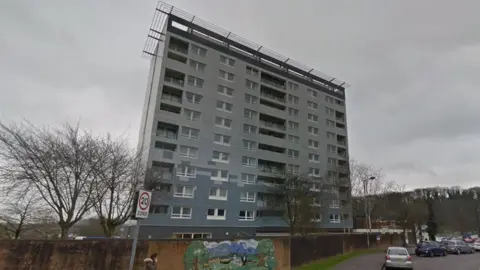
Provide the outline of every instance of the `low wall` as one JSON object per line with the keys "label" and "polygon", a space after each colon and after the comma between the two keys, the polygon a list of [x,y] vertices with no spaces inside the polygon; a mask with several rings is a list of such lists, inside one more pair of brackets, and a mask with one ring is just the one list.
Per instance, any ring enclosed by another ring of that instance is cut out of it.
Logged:
{"label": "low wall", "polygon": [[[367,248],[366,235],[352,234],[330,234],[324,235],[248,239],[195,241],[173,239],[154,241],[140,241],[137,247],[136,262],[136,270],[143,269],[143,259],[156,252],[159,259],[158,270],[193,270],[200,266],[216,269],[220,266],[228,264],[231,269],[241,268],[246,269],[244,265],[257,269],[274,270],[287,270],[306,263],[357,249]],[[131,249],[131,240],[119,239],[117,240],[77,240],[63,241],[47,240],[43,241],[13,240],[0,241],[0,270],[93,270],[123,270],[128,268]],[[370,235],[372,246],[377,246],[389,245],[399,243],[395,235],[382,237],[378,243],[375,235]]]}

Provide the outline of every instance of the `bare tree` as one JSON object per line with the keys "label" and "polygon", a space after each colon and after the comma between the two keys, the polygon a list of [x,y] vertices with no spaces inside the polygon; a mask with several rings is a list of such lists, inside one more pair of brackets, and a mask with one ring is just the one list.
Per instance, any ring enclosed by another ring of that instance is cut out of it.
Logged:
{"label": "bare tree", "polygon": [[9,194],[3,193],[3,199],[0,203],[0,221],[4,223],[3,229],[6,236],[11,239],[19,239],[24,231],[28,229],[31,229],[34,224],[36,214],[38,216],[40,199],[35,193],[31,192],[22,193],[9,191]]}
{"label": "bare tree", "polygon": [[104,161],[91,164],[95,168],[94,173],[96,177],[96,183],[92,198],[94,210],[97,214],[104,232],[107,237],[113,236],[117,227],[123,224],[130,218],[135,192],[141,183],[141,173],[140,155],[134,153],[128,146],[127,142],[122,140],[113,140],[109,137],[99,143],[101,150],[99,159],[104,159]]}
{"label": "bare tree", "polygon": [[67,237],[69,229],[83,217],[92,207],[92,193],[95,187],[96,180],[92,165],[103,160],[99,158],[97,141],[88,133],[81,132],[78,125],[65,124],[60,128],[54,129],[38,128],[26,122],[19,125],[8,126],[0,122],[0,146],[1,172],[15,180],[7,184],[12,187],[29,187],[35,190],[43,200],[56,215],[61,231],[61,238]]}

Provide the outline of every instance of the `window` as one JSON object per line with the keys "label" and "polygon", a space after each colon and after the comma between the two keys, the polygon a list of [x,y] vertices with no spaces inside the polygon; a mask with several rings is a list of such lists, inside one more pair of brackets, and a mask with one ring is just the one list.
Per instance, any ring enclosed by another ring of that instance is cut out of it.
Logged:
{"label": "window", "polygon": [[184,126],[183,125],[181,132],[181,136],[186,137],[190,139],[198,139],[200,130]]}
{"label": "window", "polygon": [[211,180],[216,181],[228,181],[228,171],[226,170],[213,170],[211,173]]}
{"label": "window", "polygon": [[327,119],[326,120],[326,126],[329,127],[335,127],[335,122],[331,120]]}
{"label": "window", "polygon": [[234,74],[232,73],[227,72],[223,70],[219,70],[219,76],[220,78],[231,82],[234,81]]}
{"label": "window", "polygon": [[320,169],[316,168],[309,168],[309,174],[310,176],[319,177],[320,175]]}
{"label": "window", "polygon": [[222,128],[231,129],[232,120],[220,117],[217,116],[215,119],[215,125]]}
{"label": "window", "polygon": [[252,119],[256,118],[257,114],[257,112],[249,109],[244,109],[244,117],[247,118]]}
{"label": "window", "polygon": [[319,183],[313,182],[311,185],[311,186],[310,190],[313,191],[321,191],[321,186],[323,186]]}
{"label": "window", "polygon": [[230,97],[234,96],[233,95],[234,90],[233,89],[222,85],[218,85],[218,86],[217,90],[218,94]]}
{"label": "window", "polygon": [[331,204],[329,205],[331,209],[332,208],[339,208],[340,206],[339,201],[337,200],[332,200]]}
{"label": "window", "polygon": [[190,147],[181,145],[179,149],[179,156],[191,158],[197,158],[198,154],[198,148]]}
{"label": "window", "polygon": [[317,136],[319,131],[319,129],[314,127],[309,126],[308,128],[308,132],[309,134]]}
{"label": "window", "polygon": [[212,161],[225,163],[229,163],[229,153],[217,151],[213,151],[212,160]]}
{"label": "window", "polygon": [[247,75],[252,75],[250,76],[258,77],[259,73],[259,70],[249,66],[248,67],[247,65],[246,70]]}
{"label": "window", "polygon": [[187,84],[188,82],[188,84],[199,88],[203,88],[204,82],[204,80],[194,76],[189,75],[188,78]]}
{"label": "window", "polygon": [[310,148],[317,149],[319,148],[319,142],[314,140],[308,140],[308,145]]}
{"label": "window", "polygon": [[171,218],[180,219],[190,219],[192,215],[192,209],[188,207],[176,206],[174,206],[172,207]]}
{"label": "window", "polygon": [[308,108],[316,110],[318,106],[318,104],[314,102],[310,101],[307,101],[307,106]]}
{"label": "window", "polygon": [[298,117],[299,111],[299,110],[292,108],[288,108],[288,112],[290,116]]}
{"label": "window", "polygon": [[232,111],[233,105],[229,103],[217,100],[216,105],[217,110],[218,110],[231,113]]}
{"label": "window", "polygon": [[335,133],[329,132],[327,132],[327,139],[334,139],[335,137]]}
{"label": "window", "polygon": [[295,144],[299,144],[299,139],[301,139],[297,136],[292,135],[288,135],[288,141],[291,143]]}
{"label": "window", "polygon": [[340,215],[338,214],[331,214],[330,213],[329,218],[330,223],[339,223],[341,222],[340,217]]}
{"label": "window", "polygon": [[334,98],[329,96],[325,96],[325,101],[326,103],[330,103],[333,104],[334,102]]}
{"label": "window", "polygon": [[332,145],[327,145],[327,152],[334,153],[336,152],[336,146]]}
{"label": "window", "polygon": [[318,96],[318,92],[314,90],[310,89],[308,89],[308,95],[311,97],[316,98]]}
{"label": "window", "polygon": [[223,135],[224,134],[219,134],[215,133],[213,139],[214,143],[227,146],[230,146],[231,140],[231,136]]}
{"label": "window", "polygon": [[242,156],[242,165],[248,167],[256,167],[257,163],[257,162],[256,158],[244,156]]}
{"label": "window", "polygon": [[288,122],[288,126],[290,130],[295,130],[296,132],[299,128],[299,124],[297,122],[289,121]]}
{"label": "window", "polygon": [[226,210],[224,209],[213,208],[207,210],[207,219],[210,220],[225,220],[226,218]]}
{"label": "window", "polygon": [[190,92],[186,92],[186,96],[187,102],[192,103],[199,104],[202,98],[202,96],[198,94],[195,94]]}
{"label": "window", "polygon": [[256,91],[258,88],[258,86],[259,84],[255,82],[251,81],[247,79],[246,82],[246,88],[252,90]]}
{"label": "window", "polygon": [[197,71],[204,72],[206,65],[203,63],[195,61],[190,59],[190,67],[193,69]]}
{"label": "window", "polygon": [[235,59],[230,58],[223,55],[220,55],[220,62],[223,64],[233,67],[235,66]]}
{"label": "window", "polygon": [[176,185],[174,188],[174,197],[191,198],[195,197],[194,196],[194,186],[190,186]]}
{"label": "window", "polygon": [[333,109],[326,107],[325,108],[325,114],[328,116],[334,116],[335,112]]}
{"label": "window", "polygon": [[317,222],[321,222],[322,220],[322,214],[320,213],[315,213],[314,216],[314,221]]}
{"label": "window", "polygon": [[239,220],[242,221],[254,221],[255,219],[255,211],[251,210],[243,210],[239,212]]}
{"label": "window", "polygon": [[299,155],[299,151],[290,149],[288,149],[288,157],[295,159],[297,159]]}
{"label": "window", "polygon": [[251,104],[256,104],[258,100],[258,98],[254,96],[247,94],[245,94],[245,102]]}
{"label": "window", "polygon": [[240,197],[240,201],[243,202],[255,202],[256,200],[256,194],[253,192],[241,192]]}
{"label": "window", "polygon": [[339,193],[339,189],[336,187],[332,187],[331,191],[333,195],[334,194],[338,194]]}
{"label": "window", "polygon": [[299,97],[289,94],[288,97],[288,102],[291,104],[298,104],[299,102]]}
{"label": "window", "polygon": [[244,184],[255,184],[256,180],[256,175],[252,174],[243,173],[241,174],[241,178],[240,182]]}
{"label": "window", "polygon": [[190,44],[190,49],[193,54],[204,57],[206,56],[207,50],[204,48],[202,48],[193,44]]}
{"label": "window", "polygon": [[313,206],[318,206],[316,207],[321,206],[321,202],[319,198],[313,198],[313,203],[312,201]]}
{"label": "window", "polygon": [[228,194],[228,193],[227,189],[223,188],[213,187],[210,190],[209,195],[209,199],[216,200],[227,200]]}
{"label": "window", "polygon": [[313,114],[310,114],[309,112],[308,117],[308,121],[315,122],[315,123],[318,122],[318,116]]}
{"label": "window", "polygon": [[184,115],[187,120],[194,121],[198,121],[200,118],[201,113],[200,112],[187,109],[184,109]]}
{"label": "window", "polygon": [[179,165],[177,169],[177,176],[187,177],[191,178],[195,178],[196,174],[196,168],[191,166],[185,165]]}
{"label": "window", "polygon": [[317,154],[309,153],[309,162],[319,163],[320,161],[320,156]]}
{"label": "window", "polygon": [[251,125],[245,124],[244,123],[243,128],[244,133],[251,134],[256,134],[257,128],[258,127]]}
{"label": "window", "polygon": [[210,233],[174,233],[173,236],[173,238],[178,239],[210,239],[212,238],[212,234]]}
{"label": "window", "polygon": [[293,174],[298,174],[300,170],[300,166],[298,165],[288,164],[287,167],[287,172]]}
{"label": "window", "polygon": [[335,104],[340,106],[344,106],[344,101],[343,101],[336,99],[335,100]]}
{"label": "window", "polygon": [[251,151],[255,151],[257,147],[256,144],[256,142],[247,140],[243,140],[243,145],[244,149]]}
{"label": "window", "polygon": [[299,85],[295,83],[291,82],[288,82],[288,89],[295,91],[298,89]]}
{"label": "window", "polygon": [[334,158],[330,158],[329,156],[328,161],[328,165],[333,166],[335,166],[337,164],[337,160]]}

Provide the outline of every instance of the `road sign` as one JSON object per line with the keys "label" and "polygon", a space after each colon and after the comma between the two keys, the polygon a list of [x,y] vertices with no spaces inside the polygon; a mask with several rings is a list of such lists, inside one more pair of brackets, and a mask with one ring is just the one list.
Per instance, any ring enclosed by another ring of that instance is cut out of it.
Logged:
{"label": "road sign", "polygon": [[136,204],[135,218],[140,219],[148,218],[149,211],[151,200],[151,192],[142,190],[141,189],[138,193],[138,198]]}

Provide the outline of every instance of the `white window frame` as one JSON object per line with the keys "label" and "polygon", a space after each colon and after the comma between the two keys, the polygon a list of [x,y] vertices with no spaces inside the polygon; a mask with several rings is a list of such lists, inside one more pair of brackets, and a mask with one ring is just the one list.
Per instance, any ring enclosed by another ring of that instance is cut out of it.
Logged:
{"label": "white window frame", "polygon": [[329,215],[329,222],[332,223],[341,223],[341,219],[340,214],[332,213],[330,214]]}
{"label": "white window frame", "polygon": [[257,114],[257,112],[253,110],[245,108],[244,111],[244,117],[249,119],[253,119],[256,118]]}
{"label": "white window frame", "polygon": [[[172,206],[171,214],[171,218],[174,219],[191,219],[192,217],[192,213],[193,209],[190,207],[176,206]],[[178,214],[174,214],[174,209],[176,208],[180,208],[180,213]],[[185,209],[189,209],[190,213],[189,214],[185,214]]]}
{"label": "white window frame", "polygon": [[[256,211],[252,210],[241,210],[240,212],[239,210],[238,220],[241,221],[254,221],[255,219],[255,217]],[[244,216],[240,216],[241,212],[244,212]],[[248,213],[251,213],[251,215],[248,215]]]}
{"label": "white window frame", "polygon": [[[201,116],[201,112],[196,111],[184,108],[184,115],[185,119],[192,121],[199,121]],[[199,117],[194,117],[197,116]]]}
{"label": "white window frame", "polygon": [[[222,163],[229,163],[230,154],[226,152],[223,152],[214,150],[212,156],[212,161]],[[214,157],[218,154],[218,158]]]}
{"label": "white window frame", "polygon": [[233,104],[219,100],[217,100],[216,104],[216,108],[217,110],[229,113],[232,113],[233,108]]}
{"label": "white window frame", "polygon": [[299,123],[292,121],[288,121],[288,126],[290,130],[298,131],[299,127]]}
{"label": "white window frame", "polygon": [[218,85],[217,89],[217,93],[221,95],[229,97],[233,97],[233,95],[234,89],[223,85]]}
{"label": "white window frame", "polygon": [[331,108],[327,107],[325,107],[325,111],[326,109],[325,113],[327,116],[331,116],[335,115],[335,110]]}
{"label": "white window frame", "polygon": [[246,79],[245,86],[246,84],[246,88],[251,90],[256,91],[258,90],[259,84],[256,82]]}
{"label": "white window frame", "polygon": [[316,123],[318,123],[318,116],[314,114],[308,113],[308,121]]}
{"label": "white window frame", "polygon": [[288,141],[293,144],[299,144],[300,138],[298,136],[292,135],[288,135],[287,138],[288,136]]}
{"label": "white window frame", "polygon": [[229,82],[234,82],[235,80],[235,74],[234,74],[230,72],[224,71],[226,70],[219,69],[219,73],[218,74],[219,78]]}
{"label": "white window frame", "polygon": [[[199,149],[195,147],[192,147],[184,145],[180,145],[179,147],[178,154],[179,156],[184,157],[195,159],[198,157],[198,153]],[[185,150],[187,151],[182,151]]]}
{"label": "white window frame", "polygon": [[[226,209],[216,208],[211,208],[207,209],[207,220],[226,220]],[[209,215],[208,212],[210,210],[214,210],[214,215]],[[219,210],[223,210],[223,216],[218,215],[218,213],[221,211]]]}
{"label": "white window frame", "polygon": [[318,108],[318,104],[312,101],[307,101],[307,106],[309,109],[316,110]]}
{"label": "white window frame", "polygon": [[189,103],[198,104],[200,103],[203,96],[198,94],[187,91],[185,93],[185,98]]}
{"label": "white window frame", "polygon": [[333,127],[331,128],[335,127],[335,122],[331,120],[327,119],[326,120],[326,126],[329,127]]}
{"label": "white window frame", "polygon": [[320,163],[320,155],[313,153],[309,153],[309,162],[316,163]]}
{"label": "white window frame", "polygon": [[[216,115],[215,122],[215,126],[226,129],[231,129],[232,121],[231,119],[221,117],[217,116]],[[221,124],[217,124],[217,119],[221,119]],[[228,123],[226,122],[230,122],[230,126],[225,125],[225,123]]]}
{"label": "white window frame", "polygon": [[328,156],[327,161],[328,165],[332,166],[336,166],[337,164],[337,159],[329,157]]}
{"label": "white window frame", "polygon": [[187,80],[187,84],[188,84],[195,87],[199,88],[203,88],[205,83],[205,80],[197,77],[196,76],[188,75]]}
{"label": "white window frame", "polygon": [[316,182],[313,182],[312,184],[312,188],[311,186],[310,191],[320,192],[321,190],[321,184]]}
{"label": "white window frame", "polygon": [[327,152],[330,153],[336,153],[337,149],[337,147],[333,145],[328,144],[327,147]]}
{"label": "white window frame", "polygon": [[287,167],[287,171],[292,174],[298,174],[300,170],[300,166],[295,164],[288,164]]}
{"label": "white window frame", "polygon": [[244,98],[245,103],[252,104],[256,104],[258,101],[258,97],[248,94],[245,94],[245,100]]}
{"label": "white window frame", "polygon": [[325,97],[325,101],[326,103],[330,103],[333,104],[334,102],[334,98],[326,95]]}
{"label": "white window frame", "polygon": [[289,94],[287,97],[288,99],[288,103],[291,104],[297,104],[298,106],[299,102],[299,97],[298,97],[294,95]]}
{"label": "white window frame", "polygon": [[[226,135],[217,133],[214,133],[213,136],[213,141],[214,143],[219,145],[230,146],[231,144],[231,140],[232,140],[231,136]],[[218,135],[219,140],[216,140],[217,138]]]}
{"label": "white window frame", "polygon": [[308,175],[314,177],[321,177],[320,170],[319,168],[314,168],[310,167],[309,170],[309,171]]}
{"label": "white window frame", "polygon": [[242,191],[240,195],[240,202],[248,202],[252,203],[256,202],[256,193],[254,192],[246,191]]}
{"label": "white window frame", "polygon": [[184,165],[179,165],[176,172],[176,175],[181,177],[194,178],[196,177],[196,168],[192,166]]}
{"label": "white window frame", "polygon": [[313,197],[312,204],[313,206],[317,207],[321,207],[322,204],[320,198],[316,197],[314,199]]}
{"label": "white window frame", "polygon": [[319,130],[318,128],[310,126],[308,126],[308,132],[309,134],[314,136],[318,136]]}
{"label": "white window frame", "polygon": [[288,109],[288,113],[289,115],[294,117],[298,117],[299,111],[298,109],[293,108],[289,107]]}
{"label": "white window frame", "polygon": [[243,148],[249,151],[256,151],[257,147],[257,142],[248,140],[242,140],[243,144]]}
{"label": "white window frame", "polygon": [[221,63],[230,67],[235,67],[236,60],[232,58],[228,57],[224,55],[220,55],[220,63]]}
{"label": "white window frame", "polygon": [[318,92],[312,89],[308,89],[307,91],[309,96],[313,98],[316,98],[318,96]]}
{"label": "white window frame", "polygon": [[259,70],[250,66],[246,66],[246,74],[249,75],[253,76],[254,77],[258,77],[259,75]]}
{"label": "white window frame", "polygon": [[[240,182],[244,184],[248,184],[252,185],[256,184],[257,175],[248,173],[241,173],[241,177]],[[253,179],[249,179],[252,177],[253,177]]]}
{"label": "white window frame", "polygon": [[[173,197],[182,198],[194,198],[195,188],[194,186],[182,185],[175,185],[174,188],[174,193]],[[183,192],[179,192],[178,193],[177,188],[181,188]],[[188,193],[186,189],[191,188],[191,193]]]}
{"label": "white window frame", "polygon": [[[201,130],[193,128],[186,126],[182,126],[180,135],[183,137],[191,139],[198,139],[200,131]],[[187,134],[183,132],[186,131],[188,130],[188,137]],[[194,134],[195,132],[197,133],[196,135]]]}
{"label": "white window frame", "polygon": [[204,48],[193,44],[190,44],[190,50],[193,54],[203,57],[205,57],[207,53],[207,49]]}
{"label": "white window frame", "polygon": [[256,168],[257,166],[257,159],[252,157],[244,156],[242,156],[242,160],[241,161],[243,166],[247,167]]}
{"label": "white window frame", "polygon": [[335,139],[335,136],[336,134],[332,132],[328,132],[327,130],[327,139]]}
{"label": "white window frame", "polygon": [[309,139],[308,142],[308,147],[314,149],[319,149],[319,141]]}
{"label": "white window frame", "polygon": [[200,72],[204,72],[205,70],[206,64],[202,63],[201,62],[190,59],[189,60],[189,66],[195,70]]}
{"label": "white window frame", "polygon": [[245,124],[243,126],[243,132],[246,134],[257,134],[257,127],[253,125]]}
{"label": "white window frame", "polygon": [[[229,174],[228,170],[222,170],[216,169],[218,170],[213,170],[211,173],[211,180],[215,181],[219,181],[228,182],[229,178]],[[226,176],[224,177],[223,175],[226,171]]]}
{"label": "white window frame", "polygon": [[287,151],[288,155],[288,157],[294,159],[298,159],[299,157],[299,151],[297,150],[292,149],[288,149]]}
{"label": "white window frame", "polygon": [[332,200],[329,206],[329,207],[333,209],[337,209],[340,208],[340,204],[339,200],[333,199],[335,200]]}
{"label": "white window frame", "polygon": [[288,88],[293,91],[296,91],[299,87],[300,86],[296,83],[292,82],[288,82]]}
{"label": "white window frame", "polygon": [[[218,200],[227,201],[228,199],[228,189],[217,187],[211,187],[209,191],[209,197],[207,197],[211,200]],[[225,191],[225,196],[221,196],[221,192],[222,190]],[[213,189],[215,189],[215,195],[211,195]]]}

